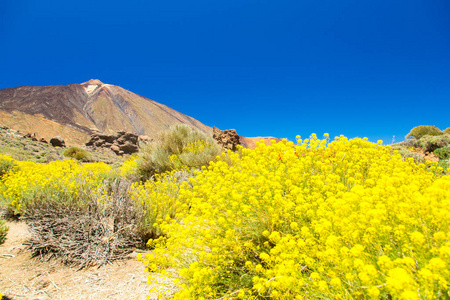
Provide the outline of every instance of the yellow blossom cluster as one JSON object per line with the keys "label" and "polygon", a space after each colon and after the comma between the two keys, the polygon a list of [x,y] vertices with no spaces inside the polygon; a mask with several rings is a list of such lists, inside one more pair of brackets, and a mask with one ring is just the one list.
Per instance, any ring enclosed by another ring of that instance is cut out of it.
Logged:
{"label": "yellow blossom cluster", "polygon": [[187,209],[187,205],[180,202],[179,197],[179,191],[180,187],[184,187],[187,183],[184,179],[189,171],[183,170],[175,170],[173,171],[156,175],[154,179],[144,182],[137,182],[132,185],[128,193],[135,205],[135,209],[142,213],[141,225],[139,224],[140,230],[144,236],[155,238],[162,234],[161,230],[158,225],[163,222],[173,220],[176,216],[178,212]]}
{"label": "yellow blossom cluster", "polygon": [[131,155],[131,156],[127,158],[119,169],[118,174],[123,177],[127,177],[135,175],[138,173],[138,156],[136,155]]}
{"label": "yellow blossom cluster", "polygon": [[187,144],[183,149],[181,152],[189,152],[197,154],[204,152],[206,149],[210,147],[210,144],[207,142],[209,141],[201,140],[195,140],[197,141],[192,141]]}
{"label": "yellow blossom cluster", "polygon": [[47,164],[39,164],[27,161],[14,161],[17,166],[2,177],[1,188],[0,186],[1,197],[5,205],[18,214],[22,213],[26,206],[34,201],[49,198],[56,199],[66,197],[76,198],[80,190],[87,189],[93,193],[110,171],[111,167],[103,163],[96,163],[82,164],[74,160],[64,160],[62,161],[54,161]]}
{"label": "yellow blossom cluster", "polygon": [[[302,141],[299,136],[297,144],[285,141],[268,145],[259,142],[255,150],[241,149],[236,153],[228,152],[177,189],[177,201],[183,203],[175,221],[161,218],[157,220],[166,236],[150,241],[155,248],[153,253],[141,258],[149,271],[175,270],[179,289],[174,299],[445,299],[449,298],[450,270],[450,176],[438,176],[441,170],[434,164],[417,164],[411,159],[403,159],[380,142],[372,143],[364,139],[348,139],[342,136],[331,142],[313,136]],[[136,196],[146,198],[142,189]],[[150,273],[149,282],[154,279]]]}

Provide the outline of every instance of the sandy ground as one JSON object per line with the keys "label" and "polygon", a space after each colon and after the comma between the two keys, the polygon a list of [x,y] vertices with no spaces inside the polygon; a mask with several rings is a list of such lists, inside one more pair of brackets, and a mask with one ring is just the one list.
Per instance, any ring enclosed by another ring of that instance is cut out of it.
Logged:
{"label": "sandy ground", "polygon": [[157,295],[149,293],[151,286],[147,285],[147,275],[144,271],[144,266],[135,259],[137,253],[133,253],[129,259],[115,262],[109,265],[80,270],[62,265],[57,260],[43,261],[36,259],[32,259],[29,251],[24,243],[30,235],[26,223],[18,221],[6,223],[10,228],[6,241],[0,248],[0,291],[10,299],[130,299],[145,299],[149,295],[151,299],[157,299]]}

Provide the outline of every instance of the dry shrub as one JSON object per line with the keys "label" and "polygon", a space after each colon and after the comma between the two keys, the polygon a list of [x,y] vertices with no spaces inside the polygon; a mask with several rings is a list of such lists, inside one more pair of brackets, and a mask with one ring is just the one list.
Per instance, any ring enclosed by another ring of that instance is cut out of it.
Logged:
{"label": "dry shrub", "polygon": [[24,218],[30,227],[32,234],[30,248],[34,256],[38,256],[49,259],[53,257],[60,258],[64,264],[77,266],[81,269],[88,266],[105,264],[111,261],[124,258],[131,252],[131,248],[142,244],[142,240],[136,233],[136,214],[130,199],[126,194],[131,183],[117,179],[103,185],[104,190],[99,199],[98,193],[92,193],[85,190],[79,196],[86,198],[87,206],[71,205],[62,205],[56,201],[37,201],[25,211]]}
{"label": "dry shrub", "polygon": [[149,178],[155,174],[162,173],[183,167],[192,168],[200,168],[207,165],[217,157],[222,151],[220,147],[214,139],[208,134],[197,131],[186,125],[175,125],[166,131],[160,132],[155,142],[143,146],[139,153],[138,167],[143,178]]}

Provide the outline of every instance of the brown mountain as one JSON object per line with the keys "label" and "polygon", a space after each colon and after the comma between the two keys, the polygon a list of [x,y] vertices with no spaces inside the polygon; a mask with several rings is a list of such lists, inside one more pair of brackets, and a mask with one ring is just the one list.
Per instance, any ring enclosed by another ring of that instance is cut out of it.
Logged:
{"label": "brown mountain", "polygon": [[68,144],[78,145],[86,142],[89,135],[96,131],[107,133],[114,133],[121,130],[129,131],[142,135],[153,137],[159,132],[175,124],[187,124],[194,128],[206,132],[213,132],[211,128],[188,116],[159,103],[114,85],[105,84],[98,80],[91,80],[81,84],[60,85],[39,87],[25,86],[4,89],[0,89],[0,123],[23,132],[35,132],[37,136],[49,139],[54,136],[59,135],[63,137]]}

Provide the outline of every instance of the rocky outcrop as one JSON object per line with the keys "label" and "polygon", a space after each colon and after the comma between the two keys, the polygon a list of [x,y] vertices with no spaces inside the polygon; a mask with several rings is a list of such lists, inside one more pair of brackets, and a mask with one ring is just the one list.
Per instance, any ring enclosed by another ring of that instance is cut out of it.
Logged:
{"label": "rocky outcrop", "polygon": [[54,147],[65,147],[65,143],[64,139],[60,136],[57,136],[50,139],[50,144]]}
{"label": "rocky outcrop", "polygon": [[139,140],[137,135],[133,133],[124,131],[121,131],[114,135],[98,133],[91,135],[90,140],[84,145],[87,147],[99,148],[108,149],[112,151],[118,155],[130,154],[138,152],[139,148],[138,143]]}
{"label": "rocky outcrop", "polygon": [[213,137],[217,142],[220,146],[222,146],[225,150],[229,150],[236,151],[237,149],[237,145],[240,145],[240,138],[235,129],[223,130],[223,131],[215,127],[213,127]]}

